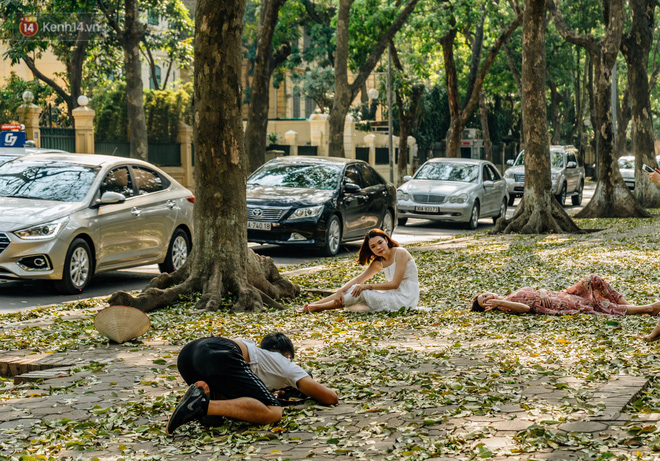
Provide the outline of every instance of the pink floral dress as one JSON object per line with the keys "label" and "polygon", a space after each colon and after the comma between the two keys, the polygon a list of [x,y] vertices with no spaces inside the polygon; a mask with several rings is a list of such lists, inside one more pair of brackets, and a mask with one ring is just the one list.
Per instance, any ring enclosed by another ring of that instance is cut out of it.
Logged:
{"label": "pink floral dress", "polygon": [[[594,275],[590,275],[569,288],[561,291],[545,293],[546,297],[538,290],[528,287],[522,288],[505,297],[505,300],[522,303],[530,307],[530,313],[553,315],[566,315],[580,313],[616,316],[626,315],[627,303],[621,294],[617,292],[601,277]],[[499,308],[504,312],[511,314],[515,313],[507,308]]]}

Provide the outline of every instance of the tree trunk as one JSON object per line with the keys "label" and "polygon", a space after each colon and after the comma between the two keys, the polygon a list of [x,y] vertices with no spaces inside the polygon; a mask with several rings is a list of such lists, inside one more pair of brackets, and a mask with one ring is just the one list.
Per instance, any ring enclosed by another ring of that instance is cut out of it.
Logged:
{"label": "tree trunk", "polygon": [[556,86],[553,80],[550,77],[549,82],[551,99],[550,110],[550,117],[552,124],[552,138],[551,143],[555,145],[560,144],[561,134],[561,122],[559,114],[559,105],[561,98],[561,96],[557,90]]}
{"label": "tree trunk", "polygon": [[566,40],[584,48],[591,56],[594,67],[593,109],[594,129],[596,133],[598,173],[598,182],[592,200],[575,216],[581,218],[618,217],[645,217],[649,215],[630,192],[623,180],[614,157],[614,144],[611,101],[612,70],[618,54],[622,36],[624,17],[624,0],[604,0],[605,19],[608,23],[605,36],[598,42],[590,35],[580,35],[569,29],[565,23],[563,17],[552,1],[548,2],[554,13],[554,22],[559,33]]}
{"label": "tree trunk", "polygon": [[492,148],[492,142],[490,136],[488,121],[488,107],[485,100],[485,96],[482,90],[479,101],[480,118],[482,133],[482,138],[484,143],[484,147],[485,159],[492,162],[493,161]]}
{"label": "tree trunk", "polygon": [[545,233],[581,232],[552,194],[550,172],[550,156],[546,112],[545,86],[546,82],[545,25],[545,0],[526,0],[523,15],[522,109],[526,141],[525,150],[525,186],[523,198],[511,220],[499,218],[494,232]]}
{"label": "tree trunk", "polygon": [[121,42],[124,53],[126,77],[127,116],[129,123],[130,154],[132,158],[148,160],[148,147],[146,121],[144,110],[143,87],[141,70],[140,47],[143,25],[139,22],[138,0],[125,0],[125,30]]}
{"label": "tree trunk", "polygon": [[257,34],[257,43],[254,72],[252,80],[247,122],[244,139],[248,160],[248,172],[254,171],[265,162],[269,105],[269,93],[271,77],[275,67],[272,45],[279,12],[286,0],[264,0],[261,5],[260,16],[260,22]]}
{"label": "tree trunk", "polygon": [[417,4],[419,0],[409,0],[384,34],[380,36],[370,55],[360,69],[352,83],[348,83],[348,61],[349,53],[348,46],[350,9],[354,0],[340,0],[337,17],[336,36],[335,69],[335,94],[329,118],[329,156],[345,157],[343,136],[345,120],[352,102],[356,97],[362,86],[378,63],[385,49],[394,36],[405,23]]}
{"label": "tree trunk", "polygon": [[195,123],[194,138],[197,155],[194,173],[197,189],[194,217],[195,232],[193,253],[184,266],[173,274],[163,274],[153,280],[136,299],[124,292],[115,293],[108,302],[112,305],[125,304],[149,311],[163,307],[177,300],[181,294],[202,292],[196,307],[211,310],[219,309],[225,300],[236,311],[263,309],[263,303],[273,307],[281,307],[274,299],[298,294],[299,288],[280,277],[272,259],[257,255],[247,247],[246,166],[247,159],[244,151],[241,108],[242,95],[240,86],[242,58],[241,38],[245,0],[228,0],[221,2],[202,0],[197,3],[195,26],[194,118]]}
{"label": "tree trunk", "polygon": [[630,94],[630,106],[632,121],[632,144],[635,157],[635,187],[634,194],[641,205],[647,208],[660,208],[660,188],[649,181],[648,177],[642,170],[642,165],[646,164],[652,167],[657,166],[655,158],[654,145],[654,138],[648,76],[648,61],[653,39],[655,1],[647,0],[629,0],[632,17],[632,29],[622,40],[621,50],[626,60],[628,71],[628,86]]}
{"label": "tree trunk", "polygon": [[464,105],[459,105],[458,85],[457,73],[453,47],[455,40],[456,32],[455,28],[449,31],[440,41],[443,51],[448,99],[449,103],[450,126],[446,135],[446,157],[458,157],[460,145],[461,134],[478,103],[484,80],[501,47],[511,35],[520,25],[522,18],[522,11],[516,10],[516,17],[499,35],[481,66],[478,70],[470,93],[465,95]]}

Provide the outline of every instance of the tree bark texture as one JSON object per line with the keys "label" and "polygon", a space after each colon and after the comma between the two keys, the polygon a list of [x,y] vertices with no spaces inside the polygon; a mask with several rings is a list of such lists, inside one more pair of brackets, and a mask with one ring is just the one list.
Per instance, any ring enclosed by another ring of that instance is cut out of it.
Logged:
{"label": "tree bark texture", "polygon": [[510,220],[500,218],[497,222],[494,232],[535,234],[542,233],[554,233],[581,232],[551,193],[550,158],[546,112],[546,93],[545,12],[545,0],[526,0],[523,15],[522,107],[525,144],[525,186],[523,198],[514,215]]}
{"label": "tree bark texture", "polygon": [[242,59],[241,38],[245,0],[229,0],[222,2],[203,0],[197,3],[195,26],[194,99],[194,140],[197,154],[194,173],[197,190],[194,212],[194,251],[183,267],[173,274],[161,274],[136,298],[121,292],[112,296],[110,304],[126,304],[148,311],[163,307],[177,300],[181,294],[202,292],[196,307],[214,311],[221,307],[223,300],[231,299],[233,311],[262,310],[264,303],[273,307],[281,307],[274,299],[298,294],[299,288],[280,277],[272,259],[257,255],[247,247],[246,177],[247,161],[244,149],[241,110],[242,93],[240,84]]}
{"label": "tree bark texture", "polygon": [[648,61],[653,39],[654,23],[654,12],[656,4],[655,0],[629,0],[632,19],[632,27],[629,33],[623,35],[621,50],[626,60],[628,71],[628,85],[630,97],[630,105],[632,129],[632,145],[635,158],[635,187],[634,194],[641,205],[647,208],[660,208],[660,188],[649,180],[647,175],[642,171],[642,165],[646,164],[652,167],[657,167],[655,158],[653,129],[648,76]]}
{"label": "tree bark texture", "polygon": [[259,25],[257,35],[257,45],[248,112],[247,122],[244,139],[248,160],[248,171],[251,172],[255,170],[265,162],[269,105],[269,93],[271,77],[275,67],[272,45],[279,12],[287,0],[264,0],[261,4]]}
{"label": "tree bark texture", "polygon": [[350,9],[354,0],[340,0],[338,14],[337,13],[335,64],[335,93],[329,119],[329,156],[340,157],[345,157],[344,146],[344,125],[351,103],[356,97],[362,86],[378,63],[388,44],[405,23],[417,4],[419,0],[409,0],[384,34],[380,36],[377,43],[369,56],[359,70],[352,83],[348,82],[348,55],[349,27]]}
{"label": "tree bark texture", "polygon": [[148,160],[148,145],[145,113],[144,108],[143,89],[140,54],[140,44],[143,33],[143,26],[139,20],[138,0],[125,0],[125,30],[122,35],[123,39],[121,41],[125,59],[127,114],[129,126],[130,154],[132,158]]}
{"label": "tree bark texture", "polygon": [[560,12],[550,0],[549,5],[553,11],[556,28],[564,39],[585,49],[591,57],[594,67],[593,104],[593,115],[598,157],[598,181],[592,200],[575,216],[581,218],[614,217],[648,217],[648,214],[631,193],[625,184],[618,168],[614,154],[614,140],[611,105],[612,70],[618,54],[623,33],[624,13],[624,0],[604,0],[605,17],[608,22],[605,35],[599,42],[591,35],[578,34],[568,28]]}
{"label": "tree bark texture", "polygon": [[482,134],[482,138],[484,143],[484,147],[485,159],[492,162],[493,160],[492,143],[490,135],[488,120],[488,113],[489,115],[488,107],[486,103],[484,92],[482,91],[480,96],[479,103],[480,118]]}
{"label": "tree bark texture", "polygon": [[516,17],[506,28],[502,30],[476,74],[471,92],[465,95],[465,101],[461,108],[458,91],[456,67],[453,48],[457,30],[454,28],[440,40],[443,52],[445,67],[447,94],[449,102],[450,125],[446,135],[446,157],[459,157],[460,140],[462,132],[479,102],[480,95],[485,78],[500,49],[505,42],[520,25],[522,20],[522,13],[516,5]]}

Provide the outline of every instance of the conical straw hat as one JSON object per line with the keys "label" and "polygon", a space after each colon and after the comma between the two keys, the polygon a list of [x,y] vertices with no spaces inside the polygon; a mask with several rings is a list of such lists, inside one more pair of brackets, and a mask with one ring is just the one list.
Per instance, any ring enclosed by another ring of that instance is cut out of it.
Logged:
{"label": "conical straw hat", "polygon": [[95,317],[95,328],[102,334],[115,342],[120,343],[137,338],[147,332],[150,327],[150,321],[148,316],[142,311],[133,307],[115,305],[103,309],[98,312]]}

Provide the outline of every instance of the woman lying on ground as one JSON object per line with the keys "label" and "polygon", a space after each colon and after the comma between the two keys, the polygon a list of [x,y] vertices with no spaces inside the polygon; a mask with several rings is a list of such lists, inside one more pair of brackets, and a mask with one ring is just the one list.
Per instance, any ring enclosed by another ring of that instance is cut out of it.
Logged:
{"label": "woman lying on ground", "polygon": [[[311,312],[349,307],[354,311],[396,311],[402,307],[416,308],[419,297],[419,288],[417,268],[415,263],[408,251],[401,247],[384,232],[379,229],[372,229],[365,237],[358,254],[358,264],[363,265],[368,265],[367,269],[361,274],[348,282],[332,295],[318,301],[308,304],[297,310],[301,312]],[[364,283],[382,270],[385,274],[386,282],[375,284]]]}
{"label": "woman lying on ground", "polygon": [[[521,288],[505,297],[492,293],[485,292],[473,297],[471,310],[479,312],[497,309],[508,314],[514,314],[529,313],[555,315],[566,315],[579,313],[616,316],[643,314],[657,315],[660,311],[660,301],[650,304],[639,306],[631,305],[602,278],[595,275],[590,275],[572,286],[562,291],[550,292],[543,289],[538,290],[528,287]],[[656,327],[658,331],[660,337],[660,327]]]}

